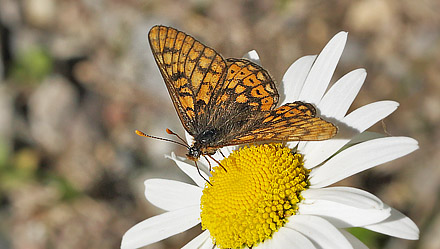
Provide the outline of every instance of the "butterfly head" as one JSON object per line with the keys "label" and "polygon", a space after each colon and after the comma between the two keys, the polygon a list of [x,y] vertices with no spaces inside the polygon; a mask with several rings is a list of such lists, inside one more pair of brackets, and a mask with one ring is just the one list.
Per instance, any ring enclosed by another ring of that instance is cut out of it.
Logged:
{"label": "butterfly head", "polygon": [[188,152],[186,155],[188,159],[189,159],[193,161],[197,161],[201,155],[202,154],[200,148],[198,146],[192,145],[194,146],[189,147]]}
{"label": "butterfly head", "polygon": [[194,137],[194,144],[188,148],[188,152],[186,155],[189,160],[197,161],[201,155],[212,155],[215,153],[216,149],[212,148],[210,145],[214,142],[216,141],[219,132],[218,129],[213,128],[211,129],[207,129],[203,131],[199,134]]}

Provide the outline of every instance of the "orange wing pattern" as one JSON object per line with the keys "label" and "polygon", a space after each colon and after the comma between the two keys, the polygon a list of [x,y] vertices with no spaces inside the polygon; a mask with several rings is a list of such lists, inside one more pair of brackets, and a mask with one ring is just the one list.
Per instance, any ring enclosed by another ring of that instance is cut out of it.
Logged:
{"label": "orange wing pattern", "polygon": [[262,118],[275,107],[278,102],[279,96],[276,89],[275,84],[269,74],[260,66],[246,59],[227,59],[227,73],[223,83],[215,94],[215,97],[207,107],[206,115],[199,118],[199,126],[204,127],[213,127],[218,129],[222,134],[217,140],[230,139],[229,135],[237,135],[254,128],[249,125],[251,120]]}
{"label": "orange wing pattern", "polygon": [[226,61],[214,50],[197,41],[192,37],[171,27],[155,26],[149,31],[149,41],[155,59],[161,72],[174,105],[181,121],[185,128],[190,134],[195,135],[198,115],[202,115],[214,92],[219,88],[227,69]]}
{"label": "orange wing pattern", "polygon": [[197,159],[202,155],[212,155],[216,149],[224,146],[263,141],[324,140],[333,137],[337,132],[336,126],[316,116],[315,108],[310,104],[297,101],[274,109],[278,102],[279,96],[274,82],[268,72],[260,66],[248,60],[231,58],[226,60],[214,50],[204,45],[188,35],[171,27],[155,26],[149,31],[149,40],[152,51],[180,119],[184,127],[194,138],[194,142],[189,149],[187,157],[193,160]]}
{"label": "orange wing pattern", "polygon": [[246,59],[227,59],[228,70],[225,81],[221,90],[221,95],[217,98],[216,105],[225,106],[226,103],[235,103],[250,105],[254,111],[269,111],[275,107],[278,101],[278,93],[274,83],[268,72],[258,65]]}
{"label": "orange wing pattern", "polygon": [[324,140],[333,137],[337,132],[337,127],[331,123],[315,116],[316,112],[315,108],[310,104],[297,101],[296,102],[287,104],[273,110],[262,119],[260,123],[255,125],[256,128],[230,141],[230,145],[235,144],[239,144],[265,140],[272,141],[299,141],[297,140],[305,141]]}

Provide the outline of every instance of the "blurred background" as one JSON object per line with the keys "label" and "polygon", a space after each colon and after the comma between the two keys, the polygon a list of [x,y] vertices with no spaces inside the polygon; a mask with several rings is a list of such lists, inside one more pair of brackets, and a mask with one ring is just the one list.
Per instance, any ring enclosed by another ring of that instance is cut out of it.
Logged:
{"label": "blurred background", "polygon": [[[374,101],[390,99],[400,102],[400,108],[381,123],[377,124],[369,130],[418,139],[421,148],[410,155],[349,178],[338,184],[354,186],[370,191],[414,220],[421,230],[420,241],[408,241],[359,230],[352,231],[372,248],[409,248],[440,249],[440,217],[439,213],[440,173],[440,17],[440,2],[436,0],[413,1],[409,0],[367,0],[355,1],[275,0],[237,1],[181,0],[142,1],[138,0],[0,0],[0,215],[0,248],[29,249],[52,248],[118,248],[124,232],[137,222],[162,212],[145,201],[143,180],[155,177],[190,181],[164,154],[174,151],[181,156],[186,152],[172,144],[139,137],[133,133],[136,128],[154,135],[166,137],[165,127],[183,135],[183,131],[151,53],[147,40],[148,30],[155,24],[171,25],[190,34],[227,57],[240,57],[252,48],[258,50],[263,66],[279,81],[292,62],[301,56],[318,53],[332,36],[341,30],[349,31],[348,42],[332,82],[350,71],[362,67],[367,69],[368,77],[351,110]],[[146,248],[179,248],[201,231],[199,226],[187,232]]]}

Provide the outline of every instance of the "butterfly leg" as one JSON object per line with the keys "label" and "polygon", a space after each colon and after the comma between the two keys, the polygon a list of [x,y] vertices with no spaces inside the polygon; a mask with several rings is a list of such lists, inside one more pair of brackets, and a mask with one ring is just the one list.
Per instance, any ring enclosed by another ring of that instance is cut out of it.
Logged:
{"label": "butterfly leg", "polygon": [[211,167],[211,162],[207,159],[205,155],[204,156],[205,160],[208,162],[209,166],[209,172],[211,172],[212,166]]}
{"label": "butterfly leg", "polygon": [[227,172],[226,168],[217,160],[210,155],[208,153],[208,156],[220,166]]}
{"label": "butterfly leg", "polygon": [[300,141],[298,141],[296,145],[292,150],[292,151],[295,155],[298,151],[298,149]]}
{"label": "butterfly leg", "polygon": [[222,152],[220,148],[219,150],[218,150],[223,157],[224,159],[225,157],[225,156]]}
{"label": "butterfly leg", "polygon": [[196,167],[199,175],[209,184],[212,186],[214,186],[208,181],[210,180],[208,180],[202,175],[199,167],[198,166],[196,161],[194,161]]}

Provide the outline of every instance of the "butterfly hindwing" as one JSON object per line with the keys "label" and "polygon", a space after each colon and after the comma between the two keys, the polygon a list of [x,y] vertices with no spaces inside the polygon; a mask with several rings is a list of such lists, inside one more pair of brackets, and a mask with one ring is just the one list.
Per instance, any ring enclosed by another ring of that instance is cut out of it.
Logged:
{"label": "butterfly hindwing", "polygon": [[222,144],[236,136],[253,128],[253,120],[262,118],[278,103],[278,94],[274,82],[268,73],[260,66],[246,59],[227,59],[228,70],[224,81],[216,91],[210,103],[207,107],[207,114],[201,118],[199,123],[201,127],[214,128],[219,134],[213,146],[217,144]]}
{"label": "butterfly hindwing", "polygon": [[237,137],[230,141],[230,145],[235,144],[239,144],[260,141],[311,141],[328,139],[334,136],[337,132],[337,127],[331,123],[321,118],[317,117],[315,108],[310,104],[297,101],[296,102],[287,104],[273,110],[255,124],[255,129],[249,130],[249,132]]}
{"label": "butterfly hindwing", "polygon": [[239,59],[229,58],[227,61],[228,69],[224,83],[219,91],[219,95],[216,100],[216,105],[224,106],[229,105],[238,105],[243,104],[252,108],[252,110],[262,112],[269,111],[275,107],[278,101],[278,93],[274,82],[268,72],[260,66],[246,59]]}

